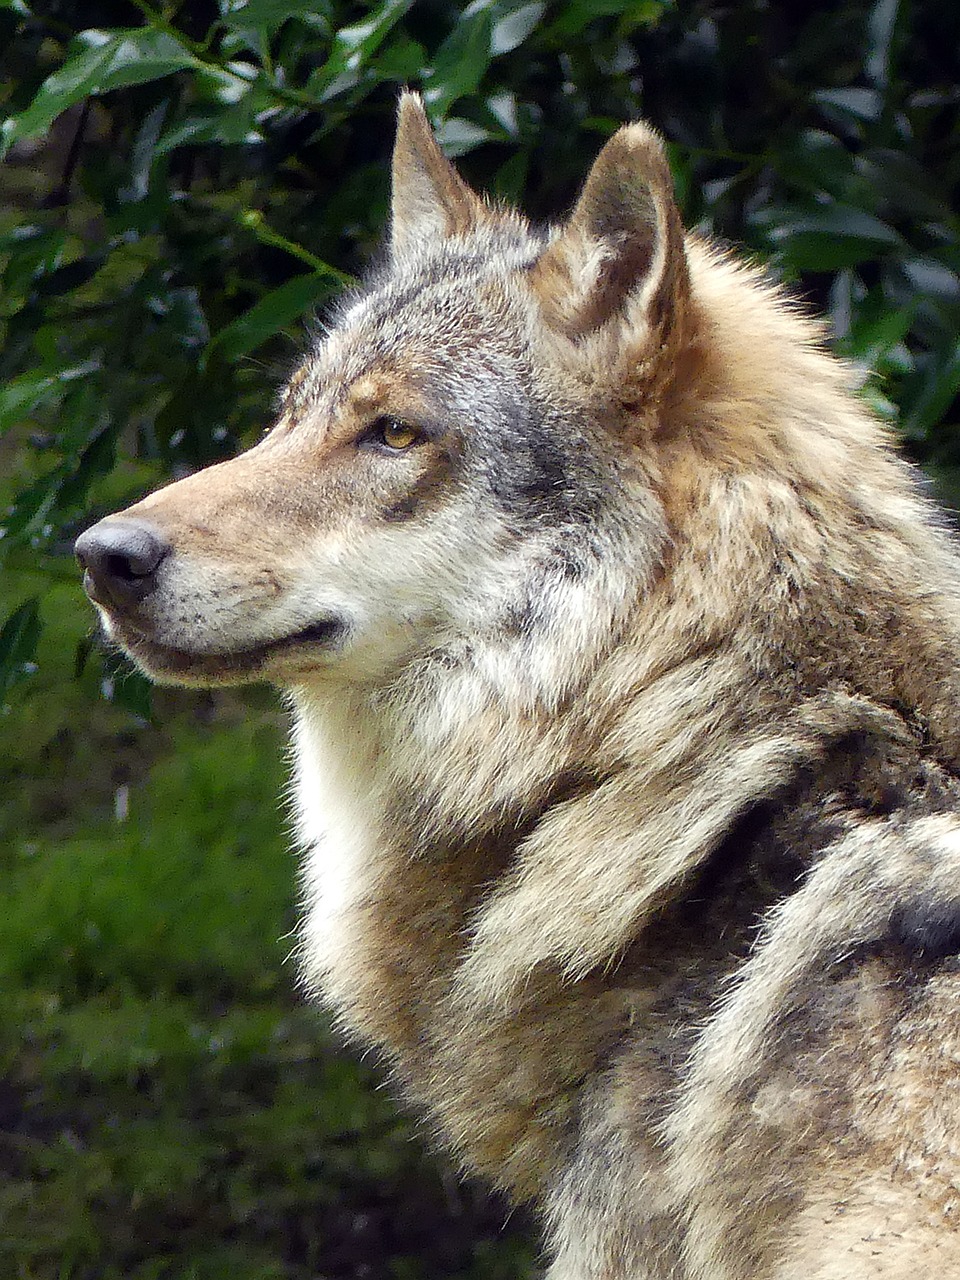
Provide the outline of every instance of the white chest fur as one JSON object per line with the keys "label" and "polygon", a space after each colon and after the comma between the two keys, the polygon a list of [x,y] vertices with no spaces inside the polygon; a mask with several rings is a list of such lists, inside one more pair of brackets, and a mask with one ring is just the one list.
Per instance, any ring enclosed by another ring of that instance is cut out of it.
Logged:
{"label": "white chest fur", "polygon": [[303,878],[305,912],[301,928],[301,964],[310,987],[323,989],[325,998],[340,1003],[339,979],[350,967],[349,959],[356,941],[352,936],[357,905],[372,893],[377,873],[377,849],[380,842],[385,799],[383,760],[367,717],[352,699],[341,697],[334,701],[299,708],[294,733],[294,788],[298,833],[305,851]]}

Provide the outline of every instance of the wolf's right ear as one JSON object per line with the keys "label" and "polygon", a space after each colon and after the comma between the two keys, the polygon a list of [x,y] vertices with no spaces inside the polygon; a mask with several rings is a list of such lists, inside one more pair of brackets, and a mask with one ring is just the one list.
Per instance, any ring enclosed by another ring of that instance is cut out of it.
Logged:
{"label": "wolf's right ear", "polygon": [[660,137],[643,123],[623,126],[604,146],[591,170],[571,217],[534,265],[531,282],[539,295],[545,319],[552,327],[577,341],[599,332],[609,333],[632,373],[624,372],[624,392],[627,397],[644,393],[641,384],[655,385],[666,380],[672,359],[685,340],[689,295],[689,280],[682,222],[674,200],[672,176]]}
{"label": "wolf's right ear", "polygon": [[440,150],[419,96],[405,91],[399,99],[397,132],[392,163],[391,246],[394,257],[401,257],[421,247],[454,234],[469,232],[483,214],[483,204]]}

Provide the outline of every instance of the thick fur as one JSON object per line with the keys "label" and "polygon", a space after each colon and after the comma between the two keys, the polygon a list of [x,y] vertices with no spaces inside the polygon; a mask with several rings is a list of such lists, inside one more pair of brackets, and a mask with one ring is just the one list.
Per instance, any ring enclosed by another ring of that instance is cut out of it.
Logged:
{"label": "thick fur", "polygon": [[111,635],[158,679],[205,685],[268,678],[288,690],[295,717],[296,786],[305,857],[301,961],[306,982],[361,1043],[377,1045],[395,1078],[466,1165],[544,1210],[552,1280],[889,1280],[960,1274],[960,709],[960,588],[954,551],[911,474],[853,392],[850,372],[821,349],[819,331],[757,273],[682,231],[660,141],[642,125],[624,127],[604,148],[567,223],[543,233],[475,196],[439,152],[416,98],[401,101],[389,260],[310,352],[286,392],[277,425],[254,450],[156,493],[119,517],[162,538],[164,556],[130,595],[94,566],[89,583]]}

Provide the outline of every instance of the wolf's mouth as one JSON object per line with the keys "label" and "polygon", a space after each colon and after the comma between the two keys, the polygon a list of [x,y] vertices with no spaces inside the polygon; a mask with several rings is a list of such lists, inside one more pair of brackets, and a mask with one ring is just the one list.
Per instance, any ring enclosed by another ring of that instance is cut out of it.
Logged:
{"label": "wolf's mouth", "polygon": [[281,640],[270,642],[272,644],[328,644],[340,638],[346,627],[341,618],[329,617],[309,625]]}
{"label": "wolf's mouth", "polygon": [[271,677],[289,663],[295,666],[309,666],[311,650],[334,648],[346,630],[346,623],[340,617],[332,616],[316,621],[287,635],[234,649],[201,652],[166,643],[123,620],[111,618],[110,639],[125,651],[154,678],[198,685],[237,683]]}
{"label": "wolf's mouth", "polygon": [[223,658],[241,661],[247,658],[261,657],[265,659],[302,647],[318,647],[329,648],[341,639],[346,629],[346,625],[342,618],[332,616],[317,621],[285,636],[262,642],[254,646],[224,652]]}

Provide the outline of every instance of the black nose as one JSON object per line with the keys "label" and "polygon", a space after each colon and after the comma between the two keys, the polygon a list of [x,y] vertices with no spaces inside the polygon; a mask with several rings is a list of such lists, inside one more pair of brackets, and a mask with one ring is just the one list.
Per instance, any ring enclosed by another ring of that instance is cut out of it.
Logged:
{"label": "black nose", "polygon": [[98,603],[122,605],[140,600],[154,587],[156,570],[172,548],[158,529],[144,522],[119,518],[108,518],[91,527],[78,538],[75,544],[75,554],[85,571],[84,584],[88,592]]}

